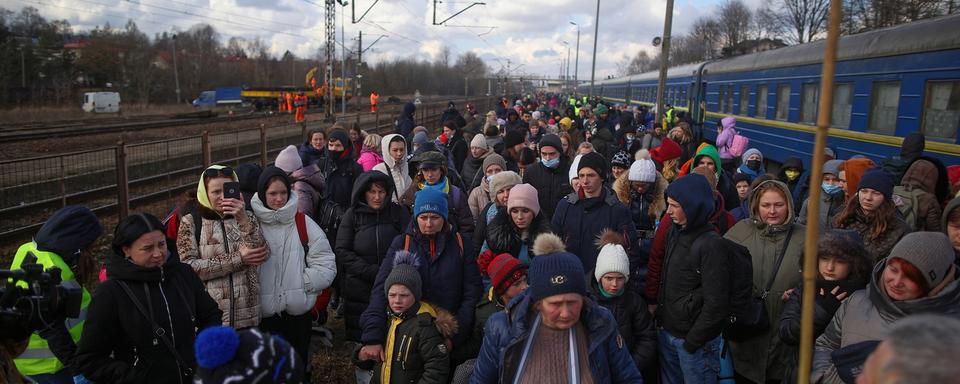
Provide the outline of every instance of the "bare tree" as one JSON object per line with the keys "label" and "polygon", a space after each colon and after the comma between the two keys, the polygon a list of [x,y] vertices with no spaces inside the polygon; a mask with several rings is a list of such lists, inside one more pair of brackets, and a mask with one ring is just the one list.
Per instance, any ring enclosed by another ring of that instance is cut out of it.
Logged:
{"label": "bare tree", "polygon": [[729,47],[735,47],[748,38],[751,26],[752,12],[741,0],[728,0],[719,8],[719,26],[724,46]]}
{"label": "bare tree", "polygon": [[[723,32],[723,28],[720,21],[707,17],[701,17],[695,21],[686,43],[691,50],[700,50],[702,53],[699,59],[711,59],[717,57],[720,49],[723,45],[722,38]],[[677,39],[671,42],[676,44]]]}
{"label": "bare tree", "polygon": [[819,35],[825,31],[830,0],[777,0],[775,4],[779,9],[774,14],[775,19],[784,33],[784,37],[789,43],[801,44],[812,41]]}

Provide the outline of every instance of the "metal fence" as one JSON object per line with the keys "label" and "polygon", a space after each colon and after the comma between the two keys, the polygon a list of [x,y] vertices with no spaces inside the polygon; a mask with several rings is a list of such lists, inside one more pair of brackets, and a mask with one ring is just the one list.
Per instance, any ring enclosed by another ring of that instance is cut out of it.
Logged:
{"label": "metal fence", "polygon": [[[288,124],[218,133],[176,138],[128,145],[122,142],[113,147],[94,150],[5,161],[0,162],[0,246],[23,240],[36,232],[50,214],[66,205],[77,204],[88,206],[102,219],[114,213],[124,218],[131,209],[153,202],[172,199],[195,187],[201,171],[211,164],[237,165],[252,162],[267,165],[286,146],[302,143],[307,130],[325,125],[320,122],[309,122],[305,125]],[[435,131],[446,102],[422,104],[418,111],[418,122]],[[359,124],[366,132],[385,133],[393,130],[393,116],[382,118],[377,113],[374,120]],[[476,98],[465,100],[475,104],[481,113],[493,108],[493,98]]]}

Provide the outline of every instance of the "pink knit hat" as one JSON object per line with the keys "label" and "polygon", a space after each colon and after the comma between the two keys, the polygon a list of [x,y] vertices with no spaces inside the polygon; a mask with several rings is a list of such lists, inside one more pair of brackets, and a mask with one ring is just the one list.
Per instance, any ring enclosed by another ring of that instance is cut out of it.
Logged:
{"label": "pink knit hat", "polygon": [[536,216],[540,211],[540,206],[538,200],[537,190],[531,184],[517,184],[510,191],[507,203],[508,210],[514,207],[522,207],[527,208],[533,211]]}

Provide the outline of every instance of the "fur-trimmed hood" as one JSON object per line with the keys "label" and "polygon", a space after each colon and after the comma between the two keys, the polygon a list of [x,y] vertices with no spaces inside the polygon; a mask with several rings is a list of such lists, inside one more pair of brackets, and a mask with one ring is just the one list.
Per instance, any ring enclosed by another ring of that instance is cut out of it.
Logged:
{"label": "fur-trimmed hood", "polygon": [[439,307],[435,307],[437,314],[434,324],[442,336],[447,339],[451,339],[457,332],[459,328],[459,324],[453,314]]}
{"label": "fur-trimmed hood", "polygon": [[[657,179],[652,188],[648,190],[646,194],[654,196],[649,208],[648,215],[657,216],[662,212],[666,210],[665,192],[668,185],[669,184],[659,171],[657,173]],[[631,191],[627,173],[625,173],[614,181],[612,188],[617,197],[624,205],[629,207],[633,198]]]}

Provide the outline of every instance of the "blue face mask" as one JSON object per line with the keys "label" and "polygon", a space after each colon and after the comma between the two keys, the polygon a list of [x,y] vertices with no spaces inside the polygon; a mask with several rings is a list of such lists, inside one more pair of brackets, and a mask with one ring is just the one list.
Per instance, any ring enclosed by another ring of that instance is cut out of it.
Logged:
{"label": "blue face mask", "polygon": [[488,184],[492,182],[492,177],[494,176],[487,176],[485,177]]}
{"label": "blue face mask", "polygon": [[541,160],[542,164],[547,167],[550,168],[555,168],[559,166],[560,161],[559,157],[551,160]]}
{"label": "blue face mask", "polygon": [[841,186],[824,183],[822,183],[822,190],[828,194],[834,194],[838,192],[842,189]]}

